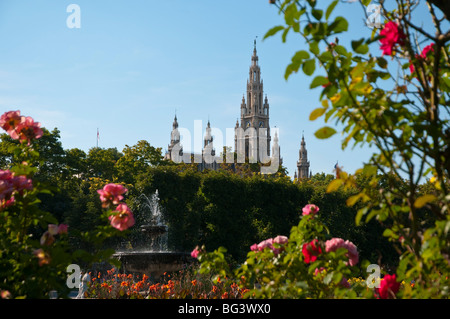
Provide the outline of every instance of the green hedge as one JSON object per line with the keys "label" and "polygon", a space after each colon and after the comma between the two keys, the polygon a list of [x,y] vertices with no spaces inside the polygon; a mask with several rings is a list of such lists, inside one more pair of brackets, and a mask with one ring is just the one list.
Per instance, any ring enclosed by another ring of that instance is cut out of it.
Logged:
{"label": "green hedge", "polygon": [[390,263],[396,256],[391,244],[382,235],[383,230],[378,223],[374,222],[356,227],[354,221],[358,207],[347,207],[346,200],[352,193],[343,190],[326,194],[326,187],[332,175],[319,174],[311,179],[300,183],[291,181],[287,176],[265,176],[257,174],[245,177],[225,171],[213,171],[199,172],[189,169],[181,169],[177,166],[161,166],[149,169],[148,173],[140,176],[141,180],[137,183],[142,191],[153,192],[157,189],[159,193],[161,210],[169,227],[169,242],[171,250],[190,251],[197,245],[206,245],[208,250],[214,250],[221,246],[225,247],[232,257],[237,260],[245,258],[250,246],[265,239],[279,235],[289,236],[290,229],[299,222],[302,207],[309,203],[315,203],[324,213],[320,217],[329,230],[332,237],[348,238],[358,246],[361,257],[377,261],[378,255],[383,253],[385,263]]}

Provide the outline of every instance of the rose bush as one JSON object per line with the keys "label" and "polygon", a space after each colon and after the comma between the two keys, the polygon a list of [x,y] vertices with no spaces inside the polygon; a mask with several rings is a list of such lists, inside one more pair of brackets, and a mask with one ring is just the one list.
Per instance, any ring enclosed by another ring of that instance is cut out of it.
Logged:
{"label": "rose bush", "polygon": [[212,274],[213,278],[218,276],[227,278],[232,282],[240,282],[240,288],[248,290],[244,298],[352,298],[361,297],[372,298],[376,297],[375,292],[367,287],[351,289],[347,278],[353,278],[362,271],[358,268],[359,256],[357,248],[352,242],[339,238],[330,238],[326,226],[317,219],[318,206],[308,204],[301,212],[308,211],[313,207],[315,214],[301,214],[299,225],[292,227],[289,237],[279,236],[265,240],[257,244],[252,245],[245,261],[235,269],[231,269],[225,258],[226,250],[222,247],[212,252],[207,252],[205,247],[194,249],[192,256],[196,257],[200,263],[199,274]]}
{"label": "rose bush", "polygon": [[[450,9],[440,0],[383,2],[373,4],[368,0],[360,0],[361,14],[369,23],[368,8],[376,6],[380,27],[357,27],[361,38],[355,40],[349,22],[337,12],[346,12],[344,6],[357,6],[343,1],[297,0],[271,0],[284,18],[284,23],[273,27],[264,35],[265,39],[280,33],[282,41],[286,41],[289,32],[305,40],[305,48],[295,53],[285,71],[285,80],[300,70],[307,76],[313,76],[310,89],[319,89],[318,96],[321,105],[310,113],[310,120],[323,119],[325,123],[335,121],[335,128],[328,124],[314,132],[317,138],[326,140],[337,133],[336,127],[341,129],[343,150],[351,143],[355,146],[370,145],[372,154],[353,175],[336,166],[336,178],[329,183],[327,192],[357,188],[358,192],[347,199],[347,206],[361,205],[355,219],[355,224],[360,225],[376,218],[385,228],[383,235],[397,247],[398,265],[395,270],[396,281],[415,281],[414,290],[407,286],[399,294],[404,298],[449,298],[450,250],[450,131],[448,115],[450,111],[450,33],[449,29]],[[360,180],[366,180],[365,185],[357,185]],[[427,185],[422,186],[422,181],[427,181]]]}
{"label": "rose bush", "polygon": [[[21,115],[19,111],[10,111],[0,115],[0,127],[14,140],[19,143],[12,143],[8,151],[13,155],[10,161],[6,161],[7,167],[0,169],[0,219],[2,226],[0,233],[0,290],[2,298],[47,298],[50,290],[57,290],[60,297],[66,297],[70,290],[66,283],[67,275],[67,267],[71,264],[79,264],[87,267],[93,263],[104,261],[114,264],[118,264],[117,260],[110,258],[114,251],[102,248],[103,243],[108,239],[123,233],[122,231],[132,226],[134,221],[131,211],[121,201],[126,190],[121,186],[106,185],[101,193],[101,202],[107,204],[102,215],[97,217],[102,221],[99,226],[82,233],[71,233],[69,225],[62,223],[50,212],[42,210],[40,196],[53,194],[49,188],[33,177],[39,169],[30,163],[39,163],[40,155],[36,150],[36,144],[43,134],[40,124],[30,117]],[[91,243],[95,248],[92,252],[69,245],[69,236],[78,238],[78,243]],[[119,204],[113,212],[111,204]]]}

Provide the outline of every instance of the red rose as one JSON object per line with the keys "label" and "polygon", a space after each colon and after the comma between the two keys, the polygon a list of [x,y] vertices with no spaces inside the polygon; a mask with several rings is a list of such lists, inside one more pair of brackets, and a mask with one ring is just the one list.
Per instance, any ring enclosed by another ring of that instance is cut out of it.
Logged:
{"label": "red rose", "polygon": [[303,244],[302,249],[302,255],[303,253],[305,263],[307,263],[314,262],[317,258],[317,256],[321,254],[322,250],[317,239],[315,239],[309,243],[307,243]]}
{"label": "red rose", "polygon": [[381,36],[383,36],[380,40],[381,45],[380,49],[383,51],[383,55],[391,55],[394,47],[396,44],[403,45],[404,41],[402,41],[406,38],[401,28],[399,28],[398,24],[394,22],[390,21],[385,24],[383,29],[380,33]]}
{"label": "red rose", "polygon": [[394,274],[392,275],[385,275],[383,279],[380,282],[380,286],[377,290],[380,299],[390,299],[394,298],[396,293],[398,292],[400,285],[400,283],[396,281],[396,275]]}

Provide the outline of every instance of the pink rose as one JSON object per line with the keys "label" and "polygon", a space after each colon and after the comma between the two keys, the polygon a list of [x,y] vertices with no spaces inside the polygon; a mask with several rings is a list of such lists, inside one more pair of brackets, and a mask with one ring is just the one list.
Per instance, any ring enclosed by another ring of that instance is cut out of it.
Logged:
{"label": "pink rose", "polygon": [[61,234],[67,234],[68,232],[68,226],[65,224],[60,224],[58,227],[58,233]]}
{"label": "pink rose", "polygon": [[7,170],[0,170],[0,203],[1,201],[10,199],[14,190],[13,181],[13,175],[11,171]]}
{"label": "pink rose", "polygon": [[97,191],[100,195],[100,199],[102,203],[102,207],[105,208],[109,207],[111,203],[116,205],[120,203],[120,201],[125,197],[121,196],[128,191],[123,185],[110,183],[110,184],[105,185],[103,189]]}
{"label": "pink rose", "polygon": [[5,112],[0,118],[0,127],[4,129],[13,139],[18,139],[19,137],[15,131],[16,126],[20,123],[21,120],[20,111],[8,111],[10,112]]}
{"label": "pink rose", "polygon": [[273,243],[280,245],[280,247],[273,247],[273,251],[276,257],[280,252],[281,252],[285,250],[285,247],[282,246],[288,243],[288,237],[280,235],[278,236],[277,236],[273,239]]}
{"label": "pink rose", "polygon": [[122,203],[117,206],[117,207],[114,214],[109,217],[111,225],[115,228],[121,231],[125,230],[134,225],[135,222],[134,217],[131,211],[126,204]]}
{"label": "pink rose", "polygon": [[303,216],[308,215],[315,215],[319,210],[319,209],[316,205],[312,204],[307,204],[302,210],[303,213],[302,214]]}
{"label": "pink rose", "polygon": [[21,176],[15,176],[11,171],[7,170],[0,170],[0,210],[11,205],[15,202],[14,195],[16,192],[22,195],[24,190],[32,188],[32,181],[25,176],[19,175]]}
{"label": "pink rose", "polygon": [[288,237],[280,235],[276,237],[273,240],[273,242],[278,244],[283,245],[287,243],[288,243]]}
{"label": "pink rose", "polygon": [[345,255],[349,258],[349,263],[351,267],[357,264],[359,260],[359,255],[356,246],[351,242],[347,240],[345,242],[343,239],[339,238],[333,238],[330,240],[326,241],[325,246],[325,248],[326,252],[330,252],[333,251],[333,252],[340,248],[345,248],[349,252]]}
{"label": "pink rose", "polygon": [[[27,141],[29,145],[32,139],[37,139],[43,136],[43,132],[41,128],[40,127],[40,123],[38,122],[34,122],[33,118],[29,117],[26,117],[22,116],[20,122],[17,126],[15,130],[18,136],[18,139],[22,142]],[[13,139],[13,135],[10,134]]]}
{"label": "pink rose", "polygon": [[261,251],[265,249],[266,248],[273,249],[273,241],[272,237],[261,242],[257,245],[259,251]]}
{"label": "pink rose", "polygon": [[191,256],[192,258],[196,258],[197,259],[200,252],[198,248],[198,247],[199,246],[195,247],[193,251],[191,252]]}
{"label": "pink rose", "polygon": [[251,251],[262,251],[266,248],[272,249],[271,250],[275,253],[273,254],[277,255],[282,251],[284,250],[284,247],[278,247],[276,248],[272,245],[275,243],[279,245],[283,245],[287,243],[289,239],[285,236],[278,235],[280,236],[278,236],[274,238],[270,238],[262,241],[258,244],[254,244],[250,247]]}

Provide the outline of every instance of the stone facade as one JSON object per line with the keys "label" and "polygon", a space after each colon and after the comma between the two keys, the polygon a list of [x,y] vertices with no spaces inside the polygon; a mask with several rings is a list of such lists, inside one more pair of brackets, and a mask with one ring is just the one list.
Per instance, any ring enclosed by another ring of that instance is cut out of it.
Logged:
{"label": "stone facade", "polygon": [[[256,41],[255,39],[254,46],[246,89],[246,94],[243,95],[240,108],[240,120],[236,120],[234,139],[235,142],[234,149],[238,159],[237,163],[242,163],[246,161],[253,163],[259,162],[266,163],[277,157],[282,165],[282,160],[280,156],[280,147],[278,143],[278,137],[276,131],[274,136],[273,145],[271,146],[272,141],[269,120],[269,104],[267,95],[264,96],[263,85],[256,47]],[[198,170],[211,169],[215,170],[219,169],[222,158],[217,156],[213,144],[213,137],[211,134],[211,128],[209,120],[208,121],[204,138],[203,149],[201,154],[196,154],[192,153],[186,154],[183,152],[183,148],[180,142],[180,133],[178,130],[178,121],[175,114],[170,142],[165,158],[177,162],[193,162],[198,163]],[[303,136],[298,165],[298,178],[309,178],[309,164]],[[295,172],[295,177],[297,180],[297,172]]]}

